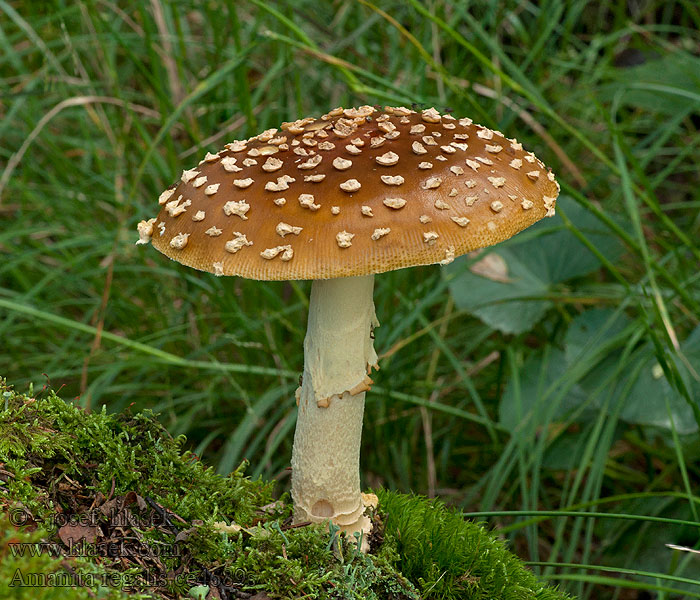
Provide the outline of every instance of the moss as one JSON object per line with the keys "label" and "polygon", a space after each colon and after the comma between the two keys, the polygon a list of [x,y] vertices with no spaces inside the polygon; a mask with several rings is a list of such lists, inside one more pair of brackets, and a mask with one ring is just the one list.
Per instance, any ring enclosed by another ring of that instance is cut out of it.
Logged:
{"label": "moss", "polygon": [[[250,521],[256,508],[272,501],[272,484],[249,480],[243,476],[245,464],[224,479],[188,452],[183,452],[184,437],[172,438],[149,410],[138,414],[108,414],[104,409],[97,413],[88,413],[62,400],[52,391],[46,399],[38,400],[12,393],[7,387],[1,388],[8,407],[0,415],[0,460],[15,460],[14,466],[26,476],[9,481],[10,491],[22,500],[26,491],[22,489],[28,475],[35,486],[68,477],[91,490],[107,496],[124,494],[132,490],[142,496],[152,498],[188,521],[204,514],[245,523]],[[41,464],[40,472],[30,473],[31,465]]]}
{"label": "moss", "polygon": [[[402,600],[476,598],[560,599],[566,596],[542,585],[493,535],[436,502],[379,490],[382,515],[374,515],[373,553],[364,555],[333,526],[293,526],[287,495],[274,502],[272,484],[244,477],[245,463],[227,477],[218,476],[183,448],[184,438],[172,438],[150,412],[127,414],[87,413],[51,393],[42,400],[16,394],[0,380],[0,392],[7,408],[0,412],[0,554],[0,581],[9,582],[17,569],[39,573],[92,573],[96,581],[74,590],[55,587],[11,588],[15,598],[122,598],[124,593],[99,583],[109,576],[137,597],[177,598],[181,597],[232,598],[263,592],[270,598]],[[91,557],[72,557],[67,535],[90,539]],[[17,543],[38,543],[58,555],[17,556]],[[15,528],[7,517],[22,513],[26,526]],[[10,589],[0,588],[0,597],[10,596]],[[78,525],[65,525],[66,518],[77,519]],[[64,523],[48,527],[60,515]]]}
{"label": "moss", "polygon": [[509,551],[504,543],[482,525],[468,521],[457,511],[448,509],[441,501],[377,490],[385,522],[384,534],[396,547],[401,559],[401,568],[404,575],[417,584],[425,598],[446,599],[483,600],[497,598],[507,600],[561,600],[568,596],[540,582],[534,574],[524,566],[521,560]]}

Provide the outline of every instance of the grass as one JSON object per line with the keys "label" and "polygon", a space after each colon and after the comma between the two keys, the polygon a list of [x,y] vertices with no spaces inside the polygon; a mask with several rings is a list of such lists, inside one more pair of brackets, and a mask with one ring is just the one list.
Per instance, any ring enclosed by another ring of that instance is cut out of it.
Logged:
{"label": "grass", "polygon": [[[460,259],[450,268],[424,267],[378,276],[374,296],[381,325],[375,335],[382,368],[368,400],[362,459],[365,486],[435,495],[499,527],[517,553],[539,573],[582,598],[672,598],[699,593],[700,566],[692,554],[669,550],[664,543],[696,546],[698,468],[700,277],[699,162],[700,10],[691,0],[494,2],[244,1],[212,3],[74,1],[0,2],[0,372],[19,388],[51,384],[89,409],[153,408],[173,435],[187,434],[193,449],[226,475],[247,457],[253,475],[275,480],[285,489],[294,423],[293,393],[301,367],[309,283],[263,283],[207,276],[172,263],[154,252],[135,247],[135,223],[152,214],[157,196],[182,169],[225,143],[337,105],[422,103],[452,110],[517,138],[555,171],[563,189],[557,217],[493,251],[519,279],[511,286],[477,276],[470,269],[476,258]],[[616,518],[627,514],[672,519],[668,522]],[[529,315],[514,325],[513,314]]]}

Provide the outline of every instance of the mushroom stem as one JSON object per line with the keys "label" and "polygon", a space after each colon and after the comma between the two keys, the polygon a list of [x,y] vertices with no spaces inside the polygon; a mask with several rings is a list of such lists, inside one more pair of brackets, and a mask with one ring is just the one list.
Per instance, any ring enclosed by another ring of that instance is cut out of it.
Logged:
{"label": "mushroom stem", "polygon": [[377,367],[371,332],[378,324],[372,298],[374,275],[312,281],[307,333],[304,343],[304,368],[292,457],[292,497],[294,502],[296,522],[322,522],[329,519],[351,535],[359,531],[368,532],[371,526],[369,519],[363,515],[366,504],[371,504],[373,499],[360,492],[359,460],[367,374],[370,366]]}

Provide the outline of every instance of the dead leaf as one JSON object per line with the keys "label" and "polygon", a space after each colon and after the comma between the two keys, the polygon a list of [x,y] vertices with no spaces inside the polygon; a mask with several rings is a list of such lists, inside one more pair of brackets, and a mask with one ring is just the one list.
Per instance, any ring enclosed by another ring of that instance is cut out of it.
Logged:
{"label": "dead leaf", "polygon": [[[502,283],[509,283],[512,281],[508,276],[508,268],[504,259],[499,255],[491,251],[485,256],[470,267],[471,272],[477,275]],[[474,255],[472,252],[470,256]]]}
{"label": "dead leaf", "polygon": [[94,543],[97,537],[97,529],[95,526],[76,524],[67,524],[58,529],[58,534],[61,540],[66,546],[77,543],[84,538],[87,543]]}

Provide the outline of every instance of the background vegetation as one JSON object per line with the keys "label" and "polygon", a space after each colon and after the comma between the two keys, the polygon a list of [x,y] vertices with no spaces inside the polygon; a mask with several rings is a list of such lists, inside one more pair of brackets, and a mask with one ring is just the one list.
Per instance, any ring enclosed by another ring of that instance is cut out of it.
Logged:
{"label": "background vegetation", "polygon": [[665,543],[698,547],[700,383],[700,158],[700,10],[693,0],[584,1],[332,1],[14,1],[0,0],[0,373],[19,388],[49,383],[88,408],[153,407],[172,434],[187,433],[194,449],[227,474],[246,456],[253,472],[286,487],[295,413],[293,394],[301,368],[309,283],[267,283],[212,277],[167,261],[151,249],[134,247],[136,221],[154,214],[158,193],[207,151],[287,121],[339,105],[420,103],[452,111],[517,138],[553,169],[563,187],[557,215],[487,254],[459,259],[448,268],[424,267],[378,276],[374,298],[382,326],[375,334],[382,369],[368,398],[362,462],[365,484],[437,496],[497,526],[532,568],[583,598],[700,598],[700,563],[694,554],[668,549]]}

